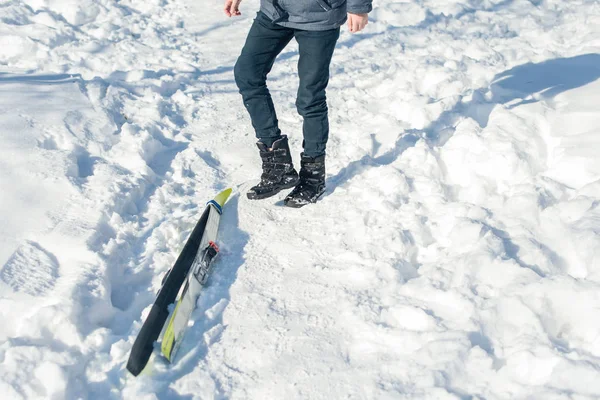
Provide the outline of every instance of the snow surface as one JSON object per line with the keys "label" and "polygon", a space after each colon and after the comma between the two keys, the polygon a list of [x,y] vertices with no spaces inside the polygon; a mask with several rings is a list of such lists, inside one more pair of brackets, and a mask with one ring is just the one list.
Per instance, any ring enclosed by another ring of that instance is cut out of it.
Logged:
{"label": "snow surface", "polygon": [[[281,207],[284,194],[261,202],[248,201],[244,194],[261,172],[250,123],[233,80],[233,68],[259,0],[244,0],[241,18],[225,19],[221,0],[0,0],[0,391],[2,399],[596,399],[600,397],[600,2],[596,0],[449,0],[377,1],[366,31],[353,36],[344,28],[333,61],[329,98],[332,133],[328,150],[328,192],[319,203],[297,210]],[[133,379],[123,366],[165,271],[172,265],[208,199],[230,185],[236,190],[224,213],[219,241],[223,251],[174,366],[157,361],[151,374]],[[301,144],[301,120],[295,110],[297,47],[292,43],[281,55],[269,79],[283,131],[289,134],[297,162]]]}

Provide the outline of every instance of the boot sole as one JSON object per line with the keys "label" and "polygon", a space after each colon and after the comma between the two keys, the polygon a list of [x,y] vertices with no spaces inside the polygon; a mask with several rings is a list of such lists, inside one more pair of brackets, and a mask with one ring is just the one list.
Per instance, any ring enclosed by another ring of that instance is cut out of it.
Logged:
{"label": "boot sole", "polygon": [[325,193],[324,189],[322,192],[317,195],[314,199],[307,203],[296,203],[292,201],[287,199],[284,200],[284,205],[291,208],[300,208],[306,205],[316,203],[321,196]]}
{"label": "boot sole", "polygon": [[291,188],[295,187],[298,183],[298,179],[297,181],[292,182],[278,188],[277,190],[270,192],[259,194],[248,192],[247,194],[247,198],[251,200],[260,200],[268,198],[273,196],[277,194],[282,190]]}

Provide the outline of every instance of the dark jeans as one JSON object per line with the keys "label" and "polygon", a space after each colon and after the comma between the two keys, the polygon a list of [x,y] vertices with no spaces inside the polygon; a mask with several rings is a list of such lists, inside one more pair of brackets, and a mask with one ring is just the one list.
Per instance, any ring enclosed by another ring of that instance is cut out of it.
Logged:
{"label": "dark jeans", "polygon": [[296,102],[297,111],[304,119],[303,129],[304,141],[304,154],[309,157],[324,155],[329,132],[328,111],[326,100],[326,89],[329,79],[329,68],[334,49],[341,30],[310,31],[286,28],[273,23],[265,14],[259,12],[250,30],[244,47],[234,69],[236,83],[242,96],[245,106],[249,113],[258,139],[269,147],[281,135],[272,99],[266,84],[267,75],[270,71],[276,57],[294,37],[299,45],[299,58],[298,65],[299,85]]}

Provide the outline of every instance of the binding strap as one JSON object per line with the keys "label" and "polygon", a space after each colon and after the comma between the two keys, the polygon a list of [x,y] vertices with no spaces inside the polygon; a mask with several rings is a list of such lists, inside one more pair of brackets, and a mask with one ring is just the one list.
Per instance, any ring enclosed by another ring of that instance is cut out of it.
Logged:
{"label": "binding strap", "polygon": [[208,206],[209,204],[214,206],[217,212],[221,215],[222,213],[222,207],[219,203],[214,200],[211,200],[208,202],[207,203]]}

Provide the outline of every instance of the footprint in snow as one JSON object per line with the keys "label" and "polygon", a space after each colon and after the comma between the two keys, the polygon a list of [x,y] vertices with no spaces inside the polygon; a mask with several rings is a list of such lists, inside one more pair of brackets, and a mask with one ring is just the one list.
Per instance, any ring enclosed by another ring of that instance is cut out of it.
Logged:
{"label": "footprint in snow", "polygon": [[26,293],[33,296],[42,296],[52,290],[59,276],[59,265],[58,261],[54,255],[46,250],[36,242],[27,241],[19,246],[0,271],[0,280],[7,284],[16,292]]}

